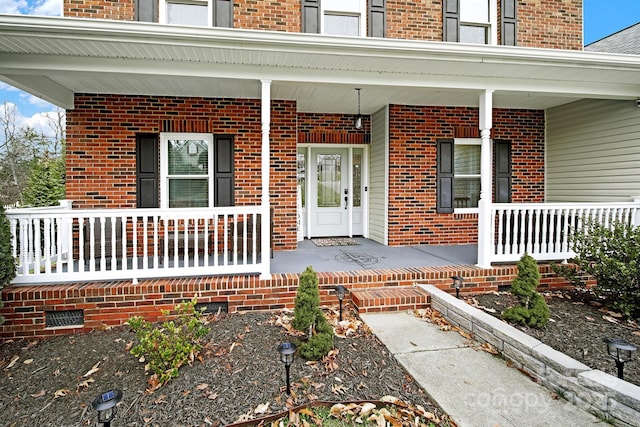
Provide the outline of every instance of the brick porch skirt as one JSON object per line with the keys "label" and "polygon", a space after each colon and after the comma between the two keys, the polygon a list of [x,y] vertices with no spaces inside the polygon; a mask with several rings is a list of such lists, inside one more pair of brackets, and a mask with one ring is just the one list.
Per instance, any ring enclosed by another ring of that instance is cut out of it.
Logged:
{"label": "brick porch skirt", "polygon": [[[48,284],[33,286],[9,286],[2,291],[4,306],[0,311],[6,321],[0,328],[0,340],[41,337],[87,331],[124,324],[131,316],[140,315],[151,321],[165,320],[161,310],[173,310],[176,305],[195,296],[199,303],[224,305],[231,312],[255,310],[276,310],[293,307],[300,274],[273,274],[270,280],[260,280],[258,275],[149,279],[134,283],[125,281]],[[454,293],[451,276],[461,276],[465,279],[461,294],[475,294],[495,291],[508,286],[517,273],[516,265],[501,266],[486,270],[469,265],[461,266],[318,273],[321,301],[324,306],[338,303],[333,286],[344,285],[349,291],[348,297],[359,311],[385,311],[428,306],[426,296],[417,293],[413,287],[415,283],[431,284],[446,291]],[[562,288],[571,285],[562,277],[557,277],[548,265],[540,265],[542,288]],[[47,317],[57,317],[68,310],[79,316],[80,321],[69,326],[53,326]]]}

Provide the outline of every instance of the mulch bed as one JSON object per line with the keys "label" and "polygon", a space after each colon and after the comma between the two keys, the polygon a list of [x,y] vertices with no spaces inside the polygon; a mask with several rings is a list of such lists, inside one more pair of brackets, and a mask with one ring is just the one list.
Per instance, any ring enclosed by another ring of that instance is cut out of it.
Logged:
{"label": "mulch bed", "polygon": [[[424,408],[443,421],[439,425],[449,425],[444,414],[430,402],[425,393],[394,359],[381,342],[352,315],[342,331],[350,334],[345,338],[335,338],[335,351],[323,362],[311,364],[297,357],[291,368],[292,396],[285,394],[285,370],[276,350],[278,343],[297,339],[282,324],[286,317],[281,313],[252,313],[223,314],[211,319],[211,330],[202,353],[202,360],[181,368],[179,377],[151,393],[145,391],[148,386],[144,366],[128,350],[136,336],[126,327],[69,336],[61,336],[38,341],[5,343],[0,346],[0,426],[42,425],[53,426],[96,425],[96,414],[90,403],[100,394],[111,389],[119,389],[124,393],[113,426],[220,426],[279,412],[288,408],[316,400],[335,401],[378,399],[388,395]],[[326,311],[330,320],[335,321],[335,311]]]}
{"label": "mulch bed", "polygon": [[[617,371],[614,361],[606,354],[605,338],[621,338],[634,345],[639,349],[634,355],[634,360],[625,364],[624,371],[624,380],[640,386],[640,327],[638,323],[623,320],[621,315],[606,309],[590,292],[578,289],[573,291],[543,293],[550,308],[551,315],[549,323],[541,329],[513,325],[529,335],[581,362],[590,367],[617,376]],[[467,302],[484,309],[497,318],[501,318],[501,312],[506,308],[515,304],[515,299],[507,292],[496,292],[467,298]]]}

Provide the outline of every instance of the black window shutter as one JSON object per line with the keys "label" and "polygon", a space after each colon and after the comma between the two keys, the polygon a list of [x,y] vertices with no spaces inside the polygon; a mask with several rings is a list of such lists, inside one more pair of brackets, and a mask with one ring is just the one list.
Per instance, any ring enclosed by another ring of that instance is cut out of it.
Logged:
{"label": "black window shutter", "polygon": [[223,206],[233,206],[235,201],[234,192],[234,148],[233,137],[229,136],[216,136],[214,144],[214,206],[218,207]]}
{"label": "black window shutter", "polygon": [[307,33],[320,33],[320,0],[302,0],[302,32]]}
{"label": "black window shutter", "polygon": [[369,3],[369,12],[368,10],[369,20],[368,24],[369,30],[369,37],[377,37],[384,38],[386,34],[386,0],[370,0]]}
{"label": "black window shutter", "polygon": [[233,10],[234,4],[232,0],[215,0],[213,4],[213,26],[220,27],[233,28]]}
{"label": "black window shutter", "polygon": [[517,0],[502,0],[501,21],[501,26],[502,44],[504,45],[517,46]]}
{"label": "black window shutter", "polygon": [[158,136],[154,134],[141,134],[136,136],[136,204],[138,208],[155,208],[159,207],[159,149]]}
{"label": "black window shutter", "polygon": [[158,0],[135,0],[135,21],[152,22],[158,22]]}
{"label": "black window shutter", "polygon": [[459,0],[443,0],[443,41],[450,42],[459,42],[459,23],[460,19]]}
{"label": "black window shutter", "polygon": [[437,204],[436,209],[437,213],[452,213],[454,210],[454,139],[438,139],[437,142]]}
{"label": "black window shutter", "polygon": [[510,141],[500,140],[495,140],[495,192],[495,203],[511,203],[511,145]]}

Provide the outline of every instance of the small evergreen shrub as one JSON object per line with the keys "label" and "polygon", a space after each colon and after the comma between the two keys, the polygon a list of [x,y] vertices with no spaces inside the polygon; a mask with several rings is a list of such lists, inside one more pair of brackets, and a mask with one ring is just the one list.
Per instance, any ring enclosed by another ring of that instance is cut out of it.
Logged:
{"label": "small evergreen shrub", "polygon": [[327,355],[333,348],[333,330],[327,321],[320,307],[320,301],[317,275],[311,266],[308,266],[301,275],[298,289],[295,300],[293,324],[294,328],[306,334],[307,340],[298,344],[298,353],[304,358],[308,360],[318,360]]}
{"label": "small evergreen shrub", "polygon": [[640,319],[640,227],[618,221],[614,221],[607,227],[597,221],[587,221],[581,230],[574,235],[571,242],[573,250],[576,254],[575,262],[579,269],[591,275],[597,282],[594,292],[604,300],[606,305],[618,311],[628,318]]}
{"label": "small evergreen shrub", "polygon": [[[163,384],[173,378],[177,377],[179,368],[185,364],[193,361],[201,348],[201,339],[209,333],[209,328],[205,326],[203,312],[195,309],[196,299],[179,304],[176,308],[178,315],[175,320],[166,321],[160,325],[155,325],[139,316],[130,318],[128,324],[136,334],[139,343],[131,349],[131,353],[138,358],[144,356],[147,363],[146,369],[157,375],[159,383]],[[168,315],[169,311],[164,310],[163,314]]]}
{"label": "small evergreen shrub", "polygon": [[[12,281],[16,274],[16,265],[15,260],[12,254],[11,243],[11,233],[9,220],[6,216],[4,208],[0,205],[0,291]],[[4,318],[0,315],[0,324],[4,323]],[[0,298],[0,307],[4,306],[2,301]]]}
{"label": "small evergreen shrub", "polygon": [[541,277],[535,259],[525,253],[518,263],[518,276],[512,281],[511,291],[512,295],[517,299],[517,305],[509,308],[504,311],[502,315],[505,320],[533,327],[543,327],[548,322],[550,315],[550,310],[543,296],[536,291]]}

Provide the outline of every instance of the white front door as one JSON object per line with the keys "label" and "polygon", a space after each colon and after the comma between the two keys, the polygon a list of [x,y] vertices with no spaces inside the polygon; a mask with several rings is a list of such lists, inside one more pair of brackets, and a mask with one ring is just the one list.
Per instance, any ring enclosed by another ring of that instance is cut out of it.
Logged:
{"label": "white front door", "polygon": [[342,148],[311,149],[309,186],[311,191],[309,205],[311,217],[311,230],[312,236],[344,236],[349,235],[349,201],[348,172],[349,168],[348,149]]}

